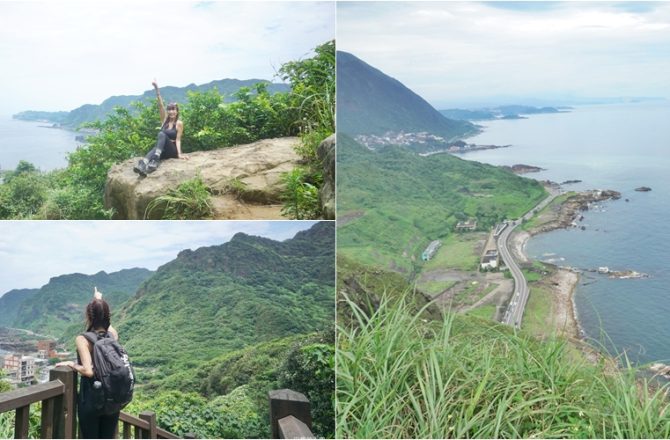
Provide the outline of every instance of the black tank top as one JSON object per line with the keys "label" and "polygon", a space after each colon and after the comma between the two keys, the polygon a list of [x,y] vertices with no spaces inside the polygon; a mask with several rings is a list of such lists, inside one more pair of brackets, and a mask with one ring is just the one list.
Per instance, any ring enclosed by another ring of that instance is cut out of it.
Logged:
{"label": "black tank top", "polygon": [[168,137],[172,142],[176,141],[177,134],[176,123],[176,121],[173,128],[169,129],[168,130],[169,125],[169,121],[168,123],[167,119],[162,128],[162,130]]}

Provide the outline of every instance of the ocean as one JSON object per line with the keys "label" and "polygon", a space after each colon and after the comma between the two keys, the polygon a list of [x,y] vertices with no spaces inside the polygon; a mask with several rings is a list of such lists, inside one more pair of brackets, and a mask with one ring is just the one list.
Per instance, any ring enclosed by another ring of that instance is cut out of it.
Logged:
{"label": "ocean", "polygon": [[[670,103],[659,102],[581,106],[567,113],[532,115],[528,119],[488,121],[481,123],[485,131],[467,141],[480,144],[513,145],[509,148],[480,151],[464,154],[461,158],[499,165],[527,164],[541,167],[547,170],[525,176],[541,180],[548,179],[558,182],[579,179],[581,183],[565,185],[564,189],[612,189],[622,193],[621,200],[605,202],[585,213],[582,223],[586,229],[557,230],[531,238],[526,249],[530,257],[565,266],[590,269],[606,266],[613,270],[633,270],[649,274],[649,279],[610,279],[603,275],[588,272],[582,275],[575,294],[578,318],[587,337],[593,343],[618,354],[625,353],[633,363],[661,362],[670,363],[670,327],[667,320],[670,315],[670,267],[668,253],[670,238],[668,223],[670,216],[670,134],[666,127],[670,118]],[[636,192],[635,187],[650,186],[651,192]]]}
{"label": "ocean", "polygon": [[0,139],[2,139],[0,149],[0,170],[13,170],[21,159],[33,164],[42,171],[48,171],[59,168],[67,167],[67,153],[75,150],[80,143],[74,139],[79,134],[73,131],[50,128],[51,123],[14,120],[9,116],[0,116]]}

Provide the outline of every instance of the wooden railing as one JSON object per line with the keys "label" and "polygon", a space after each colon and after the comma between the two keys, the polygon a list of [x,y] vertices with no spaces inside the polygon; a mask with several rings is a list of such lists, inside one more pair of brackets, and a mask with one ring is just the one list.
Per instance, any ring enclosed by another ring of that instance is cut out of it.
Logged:
{"label": "wooden railing", "polygon": [[[14,439],[28,439],[30,405],[42,401],[40,434],[40,438],[74,439],[82,437],[77,428],[76,401],[76,373],[67,367],[57,367],[50,371],[50,382],[31,386],[0,394],[0,413],[16,411]],[[302,394],[288,389],[269,391],[271,429],[272,437],[285,439],[302,438],[315,438],[311,430],[312,422],[310,401]],[[180,437],[156,426],[156,413],[146,410],[137,417],[121,412],[118,420],[122,427],[121,432],[122,438],[149,439],[175,439]],[[190,433],[183,436],[187,438],[197,438],[196,434]]]}
{"label": "wooden railing", "polygon": [[[28,438],[30,405],[37,402],[42,402],[40,438],[48,438],[73,439],[81,436],[77,429],[76,400],[76,373],[67,367],[57,367],[50,371],[50,381],[46,383],[27,387],[4,393],[0,395],[0,413],[14,410],[16,413],[14,438],[19,439]],[[121,412],[118,420],[122,425],[123,438],[131,438],[132,434],[137,439],[177,439],[177,436],[156,426],[156,414],[147,410],[137,417]]]}
{"label": "wooden railing", "polygon": [[312,423],[310,402],[303,394],[288,389],[269,391],[270,408],[271,430],[272,438],[279,439],[316,438],[311,430]]}

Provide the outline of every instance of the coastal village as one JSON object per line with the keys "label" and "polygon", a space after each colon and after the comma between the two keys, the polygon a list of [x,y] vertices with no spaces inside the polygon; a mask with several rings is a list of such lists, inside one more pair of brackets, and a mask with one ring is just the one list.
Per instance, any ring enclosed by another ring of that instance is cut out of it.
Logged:
{"label": "coastal village", "polygon": [[450,142],[443,137],[427,132],[392,132],[388,131],[382,135],[359,135],[355,137],[356,141],[370,150],[374,151],[385,146],[394,145],[417,148],[420,150],[431,150],[419,153],[420,156],[428,156],[441,153],[450,153],[454,154],[465,153],[473,151],[509,147],[509,145],[500,146],[494,145],[485,145],[469,144],[461,140]]}
{"label": "coastal village", "polygon": [[54,364],[64,359],[71,359],[72,353],[67,351],[54,340],[46,339],[41,339],[31,343],[25,343],[6,345],[1,345],[5,350],[0,350],[0,368],[4,374],[1,380],[9,383],[12,388],[17,388],[47,382],[49,377],[49,372],[53,367]]}

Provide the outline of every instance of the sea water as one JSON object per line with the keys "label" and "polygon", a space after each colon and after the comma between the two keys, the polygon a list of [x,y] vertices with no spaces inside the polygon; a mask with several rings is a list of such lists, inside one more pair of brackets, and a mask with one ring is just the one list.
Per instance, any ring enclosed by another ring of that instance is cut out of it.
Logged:
{"label": "sea water", "polygon": [[9,116],[0,116],[0,170],[11,170],[15,169],[20,160],[28,161],[44,172],[59,168],[67,167],[67,153],[74,151],[80,143],[74,140],[78,133],[67,130],[52,128],[50,123],[43,122],[23,121],[13,119]]}
{"label": "sea water", "polygon": [[[649,274],[649,279],[611,279],[604,275],[586,272],[582,276],[574,294],[578,317],[588,339],[619,354],[625,352],[633,362],[670,362],[670,200],[670,103],[662,102],[611,105],[582,106],[565,113],[534,115],[526,119],[489,121],[482,123],[484,132],[467,140],[479,144],[511,145],[510,148],[472,152],[460,156],[466,159],[500,165],[528,164],[545,168],[542,172],[526,175],[541,180],[548,179],[556,182],[577,179],[583,182],[564,186],[567,190],[610,189],[623,193],[620,200],[600,203],[584,214],[584,220],[578,224],[586,227],[554,231],[531,238],[526,249],[531,258],[551,261],[556,264],[584,269],[596,269],[605,265],[612,270],[632,270]],[[643,186],[652,188],[651,192],[636,192],[635,188]]]}

